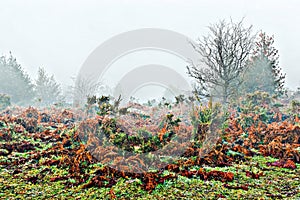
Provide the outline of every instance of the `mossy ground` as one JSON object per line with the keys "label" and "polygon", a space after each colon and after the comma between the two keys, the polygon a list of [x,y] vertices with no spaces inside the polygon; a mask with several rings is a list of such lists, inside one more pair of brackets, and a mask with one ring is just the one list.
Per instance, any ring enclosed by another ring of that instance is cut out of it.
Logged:
{"label": "mossy ground", "polygon": [[[220,198],[233,199],[300,199],[300,165],[298,164],[296,170],[274,167],[270,167],[265,164],[268,162],[273,162],[277,160],[273,158],[257,156],[243,162],[237,163],[229,167],[204,167],[206,171],[215,170],[230,172],[234,173],[234,181],[230,183],[225,183],[213,180],[208,181],[204,181],[198,178],[190,178],[179,176],[177,179],[167,180],[162,184],[160,184],[151,192],[143,190],[139,179],[129,179],[120,178],[115,186],[108,188],[102,188],[94,187],[83,190],[82,185],[71,187],[65,187],[66,182],[72,183],[74,180],[70,179],[52,182],[50,179],[58,176],[64,176],[68,174],[68,168],[63,169],[55,166],[33,168],[35,164],[26,164],[17,167],[22,171],[14,176],[15,168],[10,169],[0,168],[0,198],[3,199],[110,199],[114,198],[119,199],[178,199],[182,198],[187,199],[216,199]],[[256,179],[246,176],[246,171],[250,171],[256,173],[263,172],[263,175]],[[86,169],[90,172],[102,166],[94,165]],[[245,189],[229,189],[228,186],[245,186]],[[34,183],[25,179],[28,177],[35,177],[39,177]],[[25,154],[18,156],[27,156]]]}

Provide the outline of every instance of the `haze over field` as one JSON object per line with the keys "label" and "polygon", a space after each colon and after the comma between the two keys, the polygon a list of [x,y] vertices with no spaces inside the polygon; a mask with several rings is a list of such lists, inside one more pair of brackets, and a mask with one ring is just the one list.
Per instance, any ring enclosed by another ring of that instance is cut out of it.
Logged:
{"label": "haze over field", "polygon": [[0,199],[218,199],[300,199],[300,84],[299,73],[300,0],[91,0],[0,0]]}
{"label": "haze over field", "polygon": [[[299,72],[300,74],[299,59],[300,51],[298,37],[300,33],[299,23],[300,19],[300,2],[296,0],[285,1],[275,0],[265,0],[243,1],[239,0],[221,1],[214,0],[196,1],[153,1],[149,2],[143,1],[64,1],[38,1],[30,0],[26,1],[8,0],[1,0],[0,5],[0,24],[1,28],[0,47],[0,55],[8,55],[10,50],[21,65],[35,79],[39,67],[44,67],[50,74],[54,74],[57,80],[64,85],[72,84],[71,77],[75,77],[84,61],[95,48],[108,39],[123,32],[143,28],[158,28],[172,30],[183,34],[193,39],[204,36],[208,31],[207,26],[221,19],[227,19],[231,18],[236,21],[245,17],[244,24],[248,25],[252,24],[255,31],[264,30],[267,34],[275,36],[275,46],[279,49],[280,59],[280,64],[287,75],[286,85],[293,89],[300,85]],[[133,65],[140,64],[168,62],[180,72],[185,73],[185,63],[172,59],[168,56],[153,54],[152,53],[132,55],[116,64],[107,75],[105,79],[118,80],[122,75],[118,66],[125,65],[129,68]]]}

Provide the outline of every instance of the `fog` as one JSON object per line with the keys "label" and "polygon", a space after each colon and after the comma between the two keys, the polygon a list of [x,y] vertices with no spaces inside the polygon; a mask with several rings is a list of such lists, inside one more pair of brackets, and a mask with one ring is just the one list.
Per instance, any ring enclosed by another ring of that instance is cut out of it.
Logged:
{"label": "fog", "polygon": [[[300,75],[299,59],[300,51],[298,38],[300,34],[300,2],[296,0],[285,1],[275,0],[258,0],[246,1],[239,0],[219,1],[215,0],[193,1],[166,0],[162,1],[123,1],[119,0],[109,1],[85,1],[49,0],[45,1],[29,0],[25,1],[9,0],[1,0],[0,5],[0,55],[8,55],[10,51],[31,77],[35,78],[39,67],[44,67],[48,73],[53,74],[58,82],[65,86],[73,83],[71,78],[76,76],[84,62],[92,51],[103,42],[120,33],[141,28],[157,28],[173,30],[194,39],[201,37],[208,32],[207,26],[221,19],[241,20],[245,16],[244,24],[248,26],[252,24],[255,31],[262,30],[275,37],[275,47],[279,50],[280,58],[280,64],[287,75],[286,84],[289,88],[295,89],[300,84],[299,73]],[[164,58],[157,58],[156,62]],[[139,57],[140,61],[144,57]]]}

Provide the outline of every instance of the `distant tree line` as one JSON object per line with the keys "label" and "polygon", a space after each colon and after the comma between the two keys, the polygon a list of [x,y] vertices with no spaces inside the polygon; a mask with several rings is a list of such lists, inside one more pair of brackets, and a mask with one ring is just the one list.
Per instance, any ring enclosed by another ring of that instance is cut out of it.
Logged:
{"label": "distant tree line", "polygon": [[[243,96],[248,93],[259,91],[267,92],[275,97],[283,96],[286,92],[286,88],[284,87],[285,77],[279,64],[279,55],[278,51],[274,46],[274,36],[268,36],[264,31],[257,34],[252,34],[252,26],[245,27],[242,20],[236,23],[232,21],[222,20],[209,26],[209,34],[198,40],[195,44],[191,43],[194,49],[199,53],[200,59],[200,63],[191,63],[187,66],[188,74],[197,81],[194,92],[199,97],[210,97],[219,98],[224,104],[233,99]],[[28,105],[36,104],[46,106],[58,102],[62,100],[62,93],[61,86],[55,81],[54,76],[49,76],[43,68],[39,68],[38,72],[38,76],[36,80],[32,80],[17,61],[11,54],[8,57],[4,56],[0,57],[0,94],[5,94],[9,96],[12,103],[19,105]],[[74,86],[70,88],[70,93],[78,99],[77,105],[84,104],[88,96],[91,96],[98,92],[102,85],[99,83],[93,83],[89,80],[79,78]]]}
{"label": "distant tree line", "polygon": [[49,76],[43,68],[39,68],[38,72],[38,76],[36,80],[32,80],[17,61],[15,57],[10,53],[9,57],[5,56],[0,56],[0,94],[5,94],[9,96],[11,103],[22,106],[33,105],[46,106],[51,104],[56,103],[62,99],[60,84],[56,82],[53,75]]}

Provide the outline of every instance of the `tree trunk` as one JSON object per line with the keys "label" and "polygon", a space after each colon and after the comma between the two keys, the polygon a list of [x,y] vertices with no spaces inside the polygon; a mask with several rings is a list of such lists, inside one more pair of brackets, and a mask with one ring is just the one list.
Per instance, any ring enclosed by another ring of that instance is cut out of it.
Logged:
{"label": "tree trunk", "polygon": [[223,99],[223,103],[226,104],[227,103],[228,95],[228,90],[229,84],[226,82],[225,81],[224,88]]}

